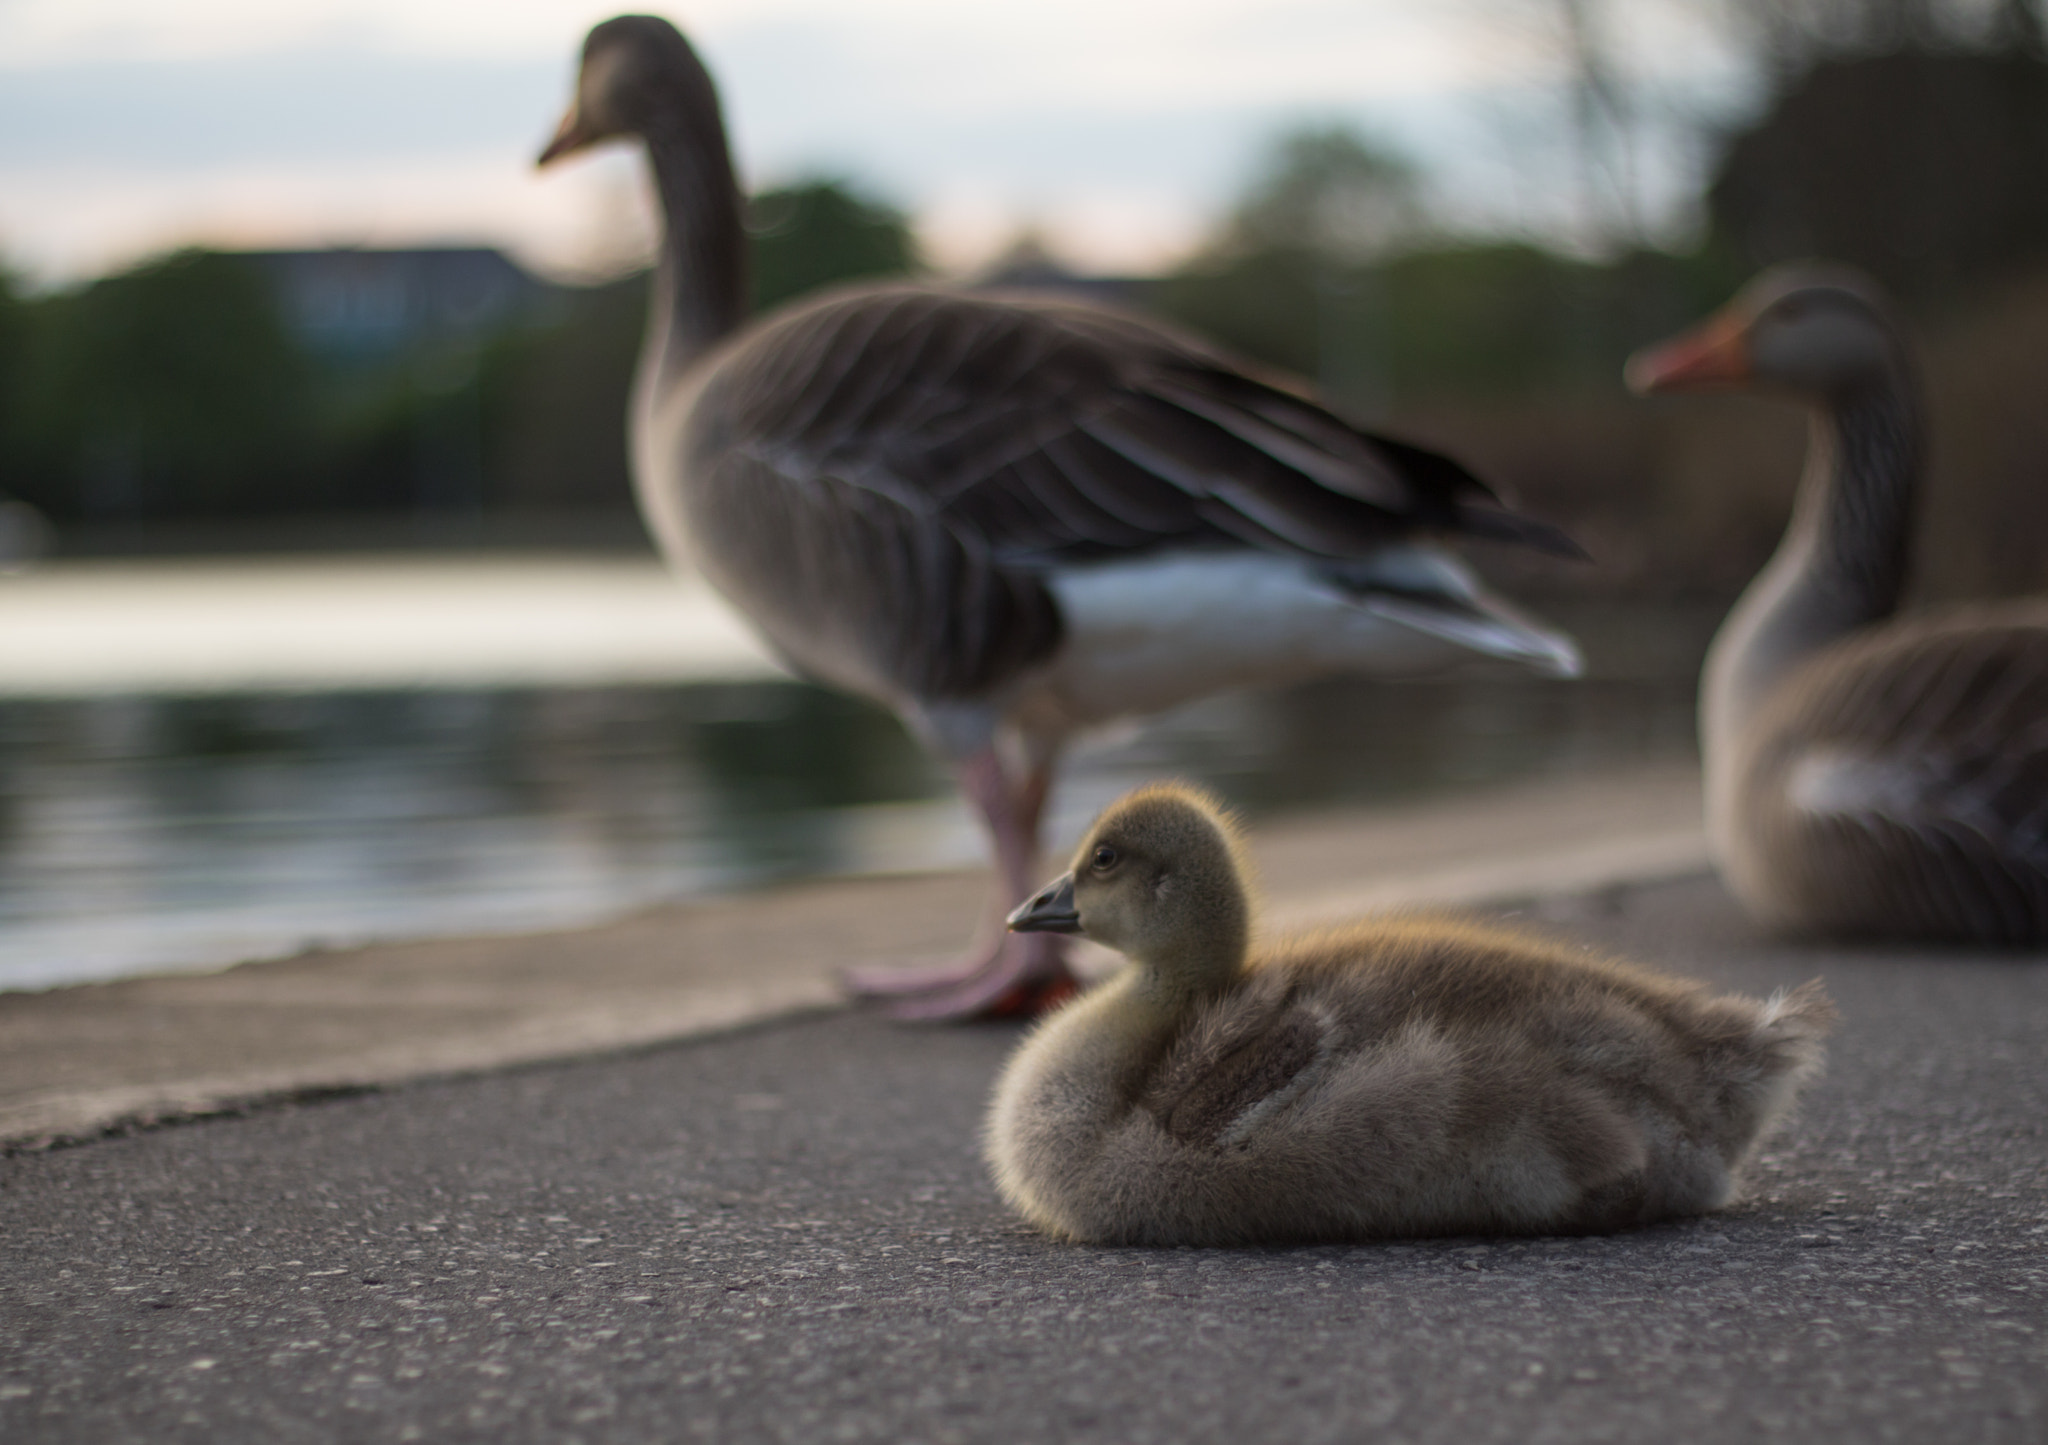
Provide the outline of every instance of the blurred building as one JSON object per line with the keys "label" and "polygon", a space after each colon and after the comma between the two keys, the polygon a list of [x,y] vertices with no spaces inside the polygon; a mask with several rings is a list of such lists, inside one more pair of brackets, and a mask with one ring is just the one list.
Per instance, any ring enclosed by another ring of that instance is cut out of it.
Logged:
{"label": "blurred building", "polygon": [[1152,282],[1150,278],[1085,275],[1070,270],[1037,236],[1028,234],[1020,238],[973,281],[977,290],[1036,291],[1060,294],[1105,305],[1136,309],[1144,308]]}
{"label": "blurred building", "polygon": [[302,347],[320,361],[337,364],[366,364],[384,361],[424,341],[477,340],[511,321],[543,313],[556,298],[554,288],[528,274],[501,251],[485,247],[450,248],[279,250],[242,253],[244,259],[260,267],[274,287],[284,323]]}

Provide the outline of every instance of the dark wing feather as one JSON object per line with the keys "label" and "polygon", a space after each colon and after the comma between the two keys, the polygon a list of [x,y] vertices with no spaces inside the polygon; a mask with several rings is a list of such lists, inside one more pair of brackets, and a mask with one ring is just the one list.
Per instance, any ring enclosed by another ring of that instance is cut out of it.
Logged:
{"label": "dark wing feather", "polygon": [[[998,298],[905,288],[847,294],[799,310],[764,328],[730,363],[739,444],[758,447],[789,475],[829,474],[889,496],[911,513],[977,539],[994,555],[1030,567],[1172,545],[1256,546],[1318,558],[1356,558],[1420,528],[1510,536],[1555,549],[1553,531],[1506,513],[1481,483],[1447,458],[1358,431],[1305,397],[1254,376],[1199,344],[1134,317],[1037,298]],[[802,386],[746,384],[749,371],[804,381]]]}
{"label": "dark wing feather", "polygon": [[1240,1005],[1231,1008],[1224,1028],[1198,1026],[1170,1057],[1145,1094],[1144,1105],[1164,1132],[1181,1144],[1213,1148],[1255,1106],[1288,1090],[1324,1052],[1329,1025],[1322,1016],[1304,1007],[1284,1005],[1263,1012]]}
{"label": "dark wing feather", "polygon": [[798,670],[868,690],[841,670],[850,665],[882,680],[890,690],[929,700],[975,697],[1049,654],[1062,636],[1059,613],[1039,576],[999,565],[975,539],[931,523],[886,494],[828,474],[810,474],[798,482],[742,452],[730,450],[705,464],[690,520],[705,542],[696,551],[707,578],[757,622]]}

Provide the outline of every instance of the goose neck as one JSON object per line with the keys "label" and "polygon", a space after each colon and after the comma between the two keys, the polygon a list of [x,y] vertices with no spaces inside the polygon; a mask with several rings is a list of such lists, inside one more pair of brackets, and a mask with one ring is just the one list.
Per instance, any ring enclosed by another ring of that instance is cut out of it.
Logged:
{"label": "goose neck", "polygon": [[1806,468],[1787,533],[1773,557],[1735,606],[1710,651],[1703,698],[1703,732],[1709,759],[1737,735],[1784,675],[1809,655],[1894,612],[1904,585],[1909,552],[1911,511],[1921,466],[1921,421],[1911,385],[1904,376],[1892,376],[1831,398],[1813,414]]}
{"label": "goose neck", "polygon": [[1096,1124],[1107,1125],[1121,1116],[1202,1004],[1222,988],[1221,976],[1200,981],[1207,969],[1190,965],[1210,965],[1232,978],[1244,964],[1243,941],[1232,956],[1220,947],[1207,959],[1163,947],[1128,953],[1126,967],[1053,1017],[1040,1038],[1059,1060],[1059,1070],[1071,1080],[1088,1082],[1074,1094]]}
{"label": "goose neck", "polygon": [[645,128],[644,137],[664,219],[664,231],[655,269],[647,346],[649,358],[666,376],[677,375],[741,324],[747,309],[746,252],[740,200],[721,120],[714,106],[708,116],[668,117]]}
{"label": "goose neck", "polygon": [[1187,924],[1154,946],[1134,953],[1147,1000],[1164,1015],[1180,1015],[1230,985],[1242,973],[1248,953],[1250,932],[1248,911],[1241,897],[1217,900],[1187,918]]}
{"label": "goose neck", "polygon": [[1902,380],[1872,386],[1836,399],[1813,417],[1808,471],[1801,488],[1786,541],[1803,549],[1803,566],[1813,585],[1851,627],[1885,617],[1895,610],[1907,572],[1910,514],[1920,469],[1922,443],[1918,413]]}

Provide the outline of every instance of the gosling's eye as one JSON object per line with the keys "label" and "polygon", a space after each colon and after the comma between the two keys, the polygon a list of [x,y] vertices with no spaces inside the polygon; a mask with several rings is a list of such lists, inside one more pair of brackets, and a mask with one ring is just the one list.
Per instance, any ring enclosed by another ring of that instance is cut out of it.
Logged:
{"label": "gosling's eye", "polygon": [[1120,855],[1117,849],[1107,844],[1097,845],[1091,857],[1091,867],[1098,872],[1106,872],[1114,868],[1120,860]]}

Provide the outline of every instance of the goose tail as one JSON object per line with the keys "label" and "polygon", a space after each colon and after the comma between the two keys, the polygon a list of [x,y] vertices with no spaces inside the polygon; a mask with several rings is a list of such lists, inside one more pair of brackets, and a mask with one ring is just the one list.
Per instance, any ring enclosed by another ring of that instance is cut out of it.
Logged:
{"label": "goose tail", "polygon": [[1583,658],[1574,639],[1488,591],[1464,561],[1434,546],[1409,544],[1389,547],[1365,557],[1325,565],[1324,576],[1349,594],[1354,603],[1380,616],[1485,655],[1523,663],[1554,677],[1575,678],[1583,674]]}
{"label": "goose tail", "polygon": [[1576,641],[1568,634],[1543,623],[1501,599],[1479,590],[1463,597],[1423,596],[1385,592],[1370,593],[1360,603],[1378,615],[1488,655],[1523,663],[1550,676],[1575,679],[1584,673],[1584,660]]}

